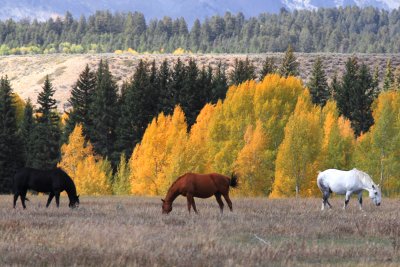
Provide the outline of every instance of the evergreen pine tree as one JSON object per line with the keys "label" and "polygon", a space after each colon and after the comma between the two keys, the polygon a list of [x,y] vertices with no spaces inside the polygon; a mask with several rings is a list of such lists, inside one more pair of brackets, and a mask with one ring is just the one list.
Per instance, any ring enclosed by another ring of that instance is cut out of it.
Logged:
{"label": "evergreen pine tree", "polygon": [[52,169],[56,166],[60,158],[60,144],[61,132],[59,126],[60,119],[56,109],[56,101],[53,97],[55,91],[48,76],[47,75],[42,89],[44,89],[39,93],[37,102],[39,106],[36,112],[36,120],[37,122],[31,137],[34,143],[32,149],[34,157],[32,159],[32,167],[39,169]]}
{"label": "evergreen pine tree", "polygon": [[293,49],[291,45],[290,44],[286,51],[282,64],[279,71],[280,75],[284,77],[293,76],[298,76],[299,74],[299,69],[298,71],[299,63],[297,62],[297,58],[295,57]]}
{"label": "evergreen pine tree", "polygon": [[0,193],[7,193],[11,192],[12,182],[12,178],[17,170],[23,165],[22,158],[22,153],[21,146],[17,132],[17,126],[16,109],[13,101],[12,90],[7,76],[0,79]]}
{"label": "evergreen pine tree", "polygon": [[23,149],[23,156],[25,164],[25,166],[30,167],[32,167],[32,163],[34,159],[33,148],[35,140],[32,139],[32,133],[34,132],[35,122],[33,116],[33,107],[30,99],[28,97],[28,99],[25,106],[24,112],[23,119],[20,126],[19,134],[20,136]]}
{"label": "evergreen pine tree", "polygon": [[150,78],[155,75],[156,69],[152,70],[153,74],[149,74],[148,64],[142,60],[140,60],[132,79],[126,90],[124,99],[122,100],[121,111],[121,115],[118,122],[117,132],[118,134],[117,151],[125,153],[126,155],[131,154],[134,146],[139,143],[148,124],[155,115],[157,105],[156,100],[159,98],[150,82]]}
{"label": "evergreen pine tree", "polygon": [[221,60],[218,64],[217,68],[212,80],[212,95],[211,102],[213,103],[217,103],[220,98],[222,100],[225,99],[226,93],[228,89],[228,83],[226,75],[225,67],[222,63]]}
{"label": "evergreen pine tree", "polygon": [[359,70],[358,79],[358,86],[354,88],[353,96],[351,97],[353,109],[351,115],[351,123],[356,135],[367,132],[373,124],[373,120],[371,106],[374,99],[373,80],[369,69],[366,64],[362,64]]}
{"label": "evergreen pine tree", "polygon": [[95,87],[95,75],[90,69],[87,64],[85,68],[80,75],[76,83],[73,87],[71,92],[71,96],[68,101],[71,106],[71,110],[68,117],[65,128],[64,135],[64,140],[66,140],[75,127],[76,124],[78,123],[82,124],[83,128],[83,133],[86,137],[88,133],[87,130],[91,124],[89,113],[90,106],[92,101],[93,94]]}
{"label": "evergreen pine tree", "polygon": [[89,138],[93,145],[96,153],[100,154],[111,159],[114,164],[118,160],[118,156],[113,155],[115,147],[116,135],[116,125],[119,117],[118,98],[117,92],[118,90],[117,86],[109,69],[108,63],[101,60],[96,73],[96,83],[92,102],[89,110],[89,114],[92,125],[90,125],[88,130]]}
{"label": "evergreen pine tree", "polygon": [[392,85],[393,90],[400,91],[400,66],[397,66],[397,67],[394,73],[394,80],[393,87]]}
{"label": "evergreen pine tree", "polygon": [[312,102],[315,104],[319,105],[322,107],[325,105],[328,100],[330,96],[329,88],[326,77],[325,72],[323,68],[322,61],[320,57],[318,57],[315,62],[313,68],[311,75],[310,81],[308,85],[312,98]]}
{"label": "evergreen pine tree", "polygon": [[159,93],[159,98],[157,102],[157,113],[163,112],[166,114],[172,112],[173,108],[173,101],[174,97],[171,92],[170,88],[171,78],[171,73],[167,59],[165,59],[161,64],[161,65],[157,73],[156,82],[157,89]]}
{"label": "evergreen pine tree", "polygon": [[199,88],[198,79],[199,75],[199,71],[196,63],[194,59],[190,59],[188,64],[185,69],[184,81],[182,89],[179,94],[179,103],[186,116],[189,128],[195,121],[197,114],[197,106],[202,102],[201,95],[201,91]]}
{"label": "evergreen pine tree", "polygon": [[376,65],[374,69],[374,73],[372,79],[372,86],[375,98],[378,97],[379,93],[380,93],[379,82],[379,69],[377,65]]}
{"label": "evergreen pine tree", "polygon": [[353,109],[351,105],[351,98],[353,95],[352,93],[358,85],[358,73],[359,69],[358,62],[356,57],[352,57],[347,60],[345,67],[345,72],[343,76],[341,85],[336,88],[335,97],[337,104],[339,112],[346,117],[351,120],[351,113]]}
{"label": "evergreen pine tree", "polygon": [[238,85],[244,82],[249,80],[253,80],[256,78],[255,71],[255,67],[251,61],[247,57],[245,61],[239,59],[235,59],[234,69],[233,70],[230,74],[230,83],[233,85]]}
{"label": "evergreen pine tree", "polygon": [[394,77],[392,68],[391,64],[391,60],[389,59],[387,62],[387,63],[384,80],[383,87],[383,91],[389,91],[391,88],[394,81]]}
{"label": "evergreen pine tree", "polygon": [[266,57],[265,62],[264,60],[263,65],[260,74],[260,80],[263,80],[266,75],[274,73],[277,71],[277,68],[275,64],[275,58],[271,57]]}
{"label": "evergreen pine tree", "polygon": [[346,68],[341,86],[339,86],[335,96],[338,108],[341,114],[348,118],[351,122],[351,124],[356,136],[358,136],[362,133],[367,131],[373,123],[371,107],[374,98],[373,83],[369,68],[363,63],[360,69],[356,57],[351,57],[346,64]]}
{"label": "evergreen pine tree", "polygon": [[173,68],[172,74],[171,75],[171,79],[170,86],[168,86],[168,95],[170,99],[168,104],[165,108],[165,115],[169,115],[173,113],[175,106],[180,103],[181,94],[185,83],[186,69],[179,57]]}
{"label": "evergreen pine tree", "polygon": [[335,72],[333,76],[330,84],[329,87],[330,98],[336,99],[336,94],[340,89],[340,87],[341,85],[336,72]]}

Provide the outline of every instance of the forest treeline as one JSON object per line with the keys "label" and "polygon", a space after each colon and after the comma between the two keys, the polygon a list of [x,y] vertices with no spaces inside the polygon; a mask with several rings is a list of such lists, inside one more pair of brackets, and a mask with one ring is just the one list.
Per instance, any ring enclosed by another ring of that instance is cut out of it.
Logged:
{"label": "forest treeline", "polygon": [[0,189],[2,193],[10,192],[13,174],[19,167],[28,166],[43,169],[62,167],[75,181],[79,193],[91,195],[116,194],[163,195],[172,182],[185,172],[217,172],[229,175],[235,171],[240,177],[240,189],[235,192],[239,195],[280,197],[297,195],[311,196],[319,193],[315,181],[318,171],[328,168],[347,169],[357,167],[371,174],[376,182],[382,184],[383,193],[389,197],[400,194],[399,164],[400,142],[400,71],[393,70],[388,60],[384,81],[380,82],[377,69],[372,70],[355,57],[349,58],[342,74],[332,78],[329,84],[325,73],[323,61],[319,58],[315,61],[310,81],[306,86],[298,77],[298,64],[290,46],[280,66],[275,65],[273,58],[266,58],[261,72],[257,74],[250,60],[236,60],[232,71],[227,73],[221,63],[215,69],[206,66],[199,68],[194,58],[186,64],[179,60],[171,65],[166,59],[159,67],[153,62],[140,61],[131,77],[119,89],[106,61],[100,61],[96,69],[84,68],[73,88],[69,101],[73,109],[61,116],[56,109],[55,91],[49,78],[46,78],[35,106],[28,100],[26,104],[13,92],[7,76],[0,78]]}
{"label": "forest treeline", "polygon": [[304,10],[289,12],[283,9],[279,14],[261,14],[257,17],[245,18],[242,13],[235,14],[227,13],[223,16],[214,16],[201,22],[197,19],[190,28],[184,18],[174,19],[168,17],[146,21],[144,15],[138,12],[130,13],[112,13],[108,11],[99,11],[88,17],[74,18],[68,11],[63,18],[50,19],[44,22],[24,20],[18,21],[8,20],[0,22],[0,55],[20,54],[55,53],[113,52],[117,50],[126,50],[130,48],[140,52],[170,53],[179,48],[196,53],[241,53],[284,52],[290,42],[296,51],[302,52],[379,53],[400,53],[400,8],[389,11],[372,8],[345,7],[347,8],[326,8],[310,11]]}

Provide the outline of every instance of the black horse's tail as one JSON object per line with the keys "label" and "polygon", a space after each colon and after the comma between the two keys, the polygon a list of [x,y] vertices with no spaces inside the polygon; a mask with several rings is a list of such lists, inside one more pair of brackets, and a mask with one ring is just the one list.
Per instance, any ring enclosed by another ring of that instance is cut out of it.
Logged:
{"label": "black horse's tail", "polygon": [[232,173],[230,181],[230,187],[235,188],[237,188],[239,184],[238,183],[238,176],[234,173]]}

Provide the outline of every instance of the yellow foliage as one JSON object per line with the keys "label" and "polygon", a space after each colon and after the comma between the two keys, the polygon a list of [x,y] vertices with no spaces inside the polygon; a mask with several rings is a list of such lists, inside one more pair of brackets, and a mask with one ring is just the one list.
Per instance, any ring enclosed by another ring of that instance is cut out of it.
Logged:
{"label": "yellow foliage", "polygon": [[16,109],[16,114],[17,122],[20,123],[23,119],[25,106],[25,102],[22,99],[17,93],[12,93],[14,105]]}
{"label": "yellow foliage", "polygon": [[104,170],[102,167],[104,166],[103,160],[96,160],[95,156],[90,155],[82,161],[77,163],[76,170],[76,177],[74,180],[79,193],[85,195],[108,195],[112,193],[111,187],[109,183],[109,175],[110,170]]}
{"label": "yellow foliage", "polygon": [[124,53],[122,50],[115,50],[114,53],[118,55],[120,55]]}
{"label": "yellow foliage", "polygon": [[128,48],[127,52],[133,55],[138,55],[139,53],[135,50],[131,48]]}
{"label": "yellow foliage", "polygon": [[380,94],[374,105],[373,115],[375,123],[371,128],[370,131],[359,138],[354,155],[354,162],[357,167],[366,171],[371,175],[375,182],[381,184],[383,193],[390,196],[396,196],[400,195],[400,180],[397,178],[400,171],[400,164],[398,159],[400,158],[400,133],[398,129],[400,128],[400,92],[396,91],[388,91]]}
{"label": "yellow foliage", "polygon": [[87,195],[92,195],[111,194],[111,188],[109,184],[109,173],[105,170],[102,167],[104,163],[102,159],[94,155],[93,147],[90,142],[86,142],[82,130],[82,125],[78,124],[70,135],[68,140],[68,144],[64,144],[61,148],[61,160],[57,167],[60,167],[69,174],[76,184],[77,190],[80,194]]}
{"label": "yellow foliage", "polygon": [[305,91],[299,98],[294,113],[290,118],[285,128],[283,141],[279,147],[276,161],[275,180],[271,197],[296,196],[300,195],[305,196],[309,196],[318,192],[315,182],[316,175],[318,170],[318,163],[317,159],[321,143],[322,132],[320,125],[320,108],[312,105],[308,91]]}
{"label": "yellow foliage", "polygon": [[69,117],[68,113],[64,112],[61,116],[61,124],[64,125],[65,125]]}
{"label": "yellow foliage", "polygon": [[165,193],[170,185],[176,178],[177,173],[183,171],[179,164],[185,161],[182,157],[184,146],[185,148],[187,137],[187,126],[184,114],[180,107],[176,107],[172,116],[166,116],[162,113],[155,119],[151,123],[146,130],[141,143],[136,146],[131,157],[129,164],[131,171],[131,193],[139,195],[160,195]]}
{"label": "yellow foliage", "polygon": [[190,54],[192,53],[188,50],[186,50],[182,48],[178,48],[171,54],[175,55],[179,55]]}
{"label": "yellow foliage", "polygon": [[272,171],[274,163],[274,154],[265,148],[268,143],[267,137],[263,128],[261,121],[257,121],[255,131],[252,126],[249,126],[244,136],[245,142],[243,149],[239,152],[235,168],[240,176],[241,184],[238,194],[248,196],[264,196],[269,194],[271,189],[274,176],[274,172]]}

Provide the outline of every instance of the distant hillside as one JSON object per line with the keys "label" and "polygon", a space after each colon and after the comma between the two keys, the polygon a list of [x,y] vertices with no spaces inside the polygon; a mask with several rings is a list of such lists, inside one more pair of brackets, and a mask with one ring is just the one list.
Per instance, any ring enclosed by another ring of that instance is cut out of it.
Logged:
{"label": "distant hillside", "polygon": [[167,16],[174,18],[184,17],[191,24],[197,18],[202,19],[216,15],[222,15],[227,11],[235,13],[243,12],[246,17],[255,16],[265,12],[272,13],[277,13],[282,7],[288,10],[303,9],[307,9],[311,10],[317,8],[342,7],[352,5],[362,7],[371,6],[388,10],[400,7],[400,0],[278,0],[274,1],[258,0],[182,0],[150,0],[146,1],[138,0],[115,0],[113,1],[97,0],[1,0],[2,7],[0,10],[0,19],[12,18],[17,20],[29,17],[43,20],[59,15],[63,16],[66,11],[70,11],[74,16],[78,17],[82,14],[87,15],[94,14],[96,10],[103,10],[107,9],[113,11],[125,12],[130,11],[138,11],[144,13],[145,17],[149,19],[154,18],[160,18]]}
{"label": "distant hillside", "polygon": [[[35,104],[38,93],[41,89],[44,79],[47,74],[51,77],[53,83],[56,90],[55,97],[58,101],[58,106],[60,110],[68,107],[66,104],[69,97],[71,88],[87,63],[95,69],[100,59],[107,59],[112,73],[116,78],[120,86],[124,80],[130,79],[140,58],[149,61],[155,60],[159,65],[166,57],[172,62],[177,60],[178,56],[168,55],[119,55],[109,54],[65,55],[12,56],[0,57],[0,76],[6,75],[10,78],[13,89],[26,100],[29,96]],[[328,77],[332,77],[335,72],[340,75],[344,67],[345,61],[352,55],[346,54],[303,54],[296,54],[300,63],[300,72],[303,80],[307,81],[310,74],[313,63],[318,55],[322,57],[326,72]],[[210,64],[215,67],[220,61],[227,66],[227,73],[231,71],[235,58],[240,58],[244,59],[246,55],[234,55],[228,54],[217,55],[214,54],[210,55],[189,55],[179,56],[186,63],[190,57],[194,57],[199,66]],[[380,76],[383,77],[387,60],[391,58],[393,67],[400,65],[400,54],[392,55],[373,54],[369,55],[362,54],[358,56],[360,60],[366,63],[372,68],[377,65],[380,71]],[[249,59],[257,66],[257,73],[260,70],[262,63],[266,56],[277,58],[277,64],[279,64],[283,54],[279,53],[269,54],[252,54],[248,55]]]}
{"label": "distant hillside", "polygon": [[21,54],[84,53],[106,53],[130,48],[140,52],[171,53],[180,48],[197,53],[251,53],[284,52],[290,43],[296,52],[383,53],[400,53],[400,9],[389,11],[371,8],[346,7],[346,8],[331,8],[314,11],[305,10],[292,12],[282,11],[278,14],[262,14],[256,17],[246,18],[240,13],[236,14],[228,13],[222,16],[214,16],[201,22],[197,20],[191,28],[184,18],[174,19],[167,17],[157,20],[146,20],[144,14],[138,12],[132,13],[112,13],[108,11],[99,11],[88,17],[75,18],[68,12],[63,18],[51,19],[44,22],[30,21],[0,21],[0,55]]}

